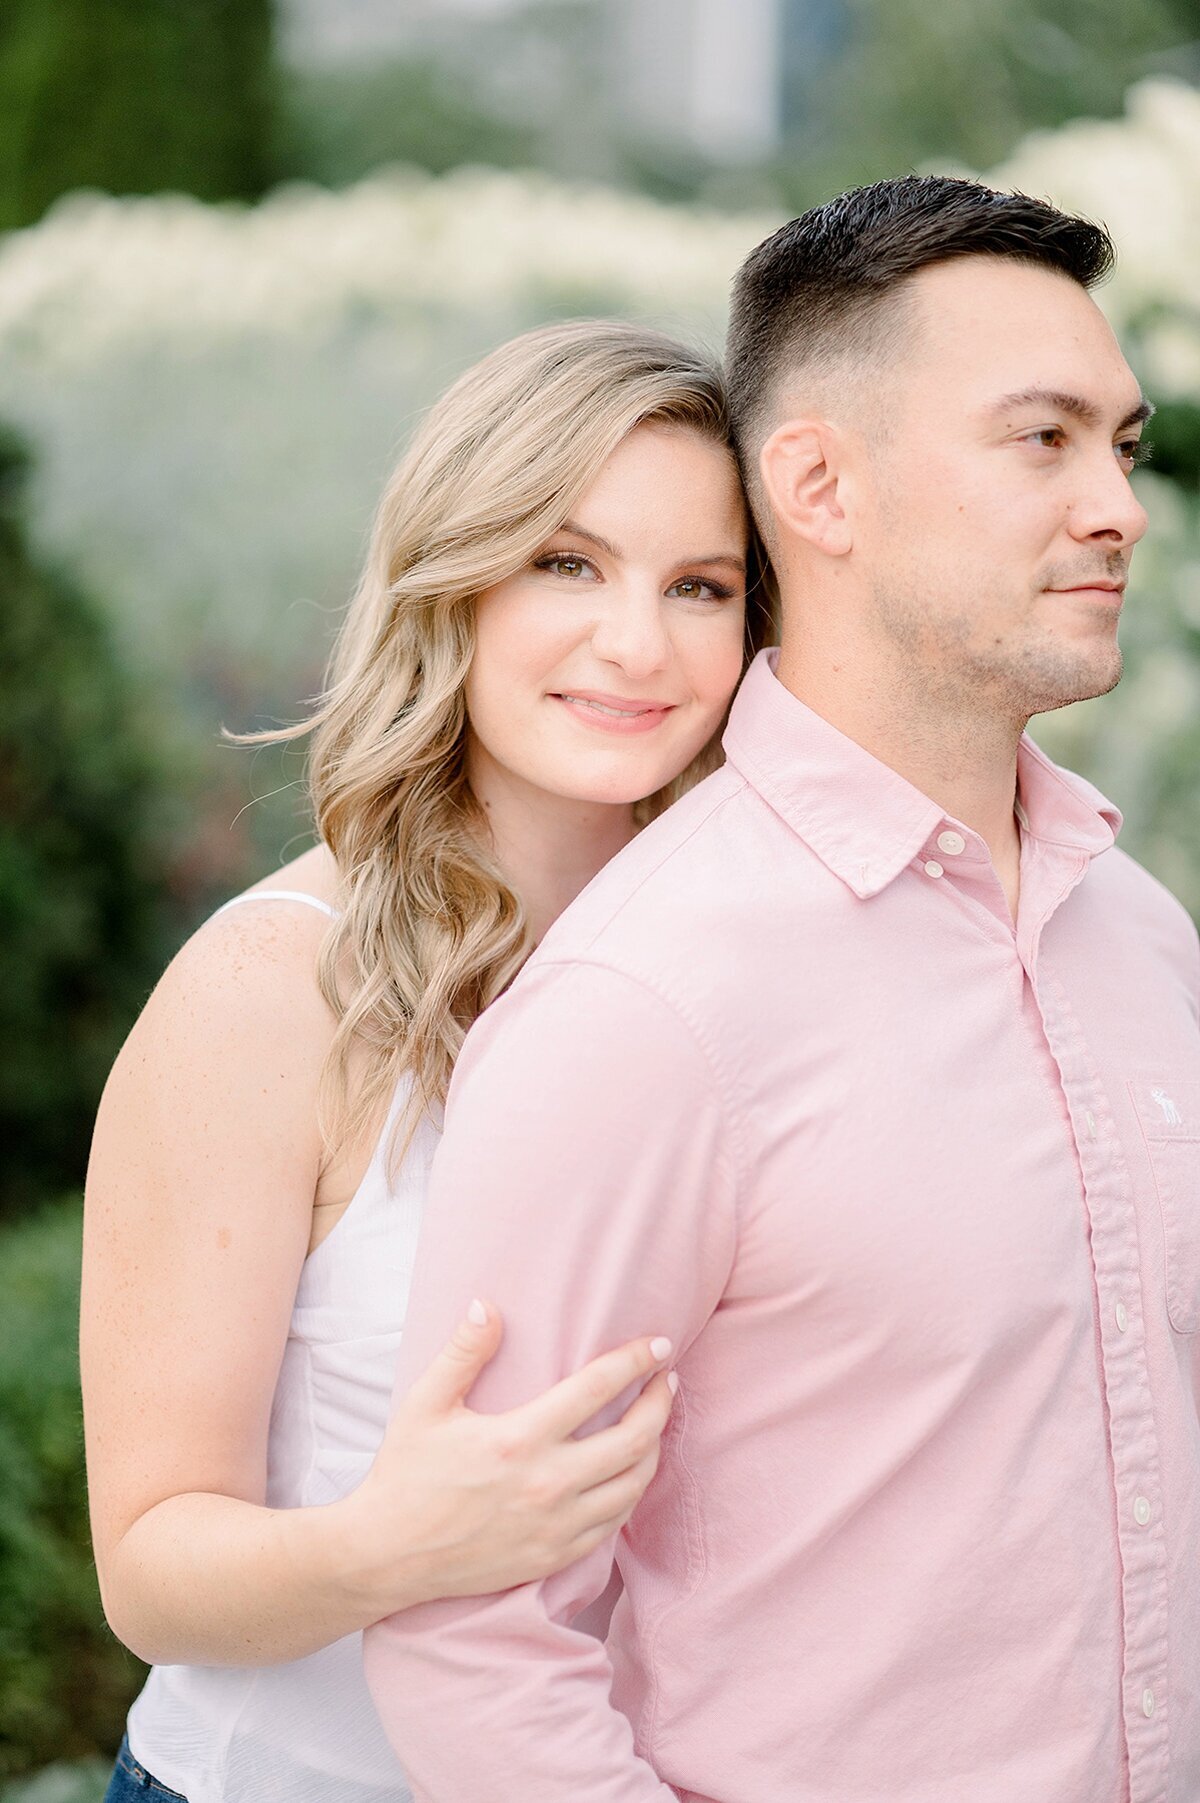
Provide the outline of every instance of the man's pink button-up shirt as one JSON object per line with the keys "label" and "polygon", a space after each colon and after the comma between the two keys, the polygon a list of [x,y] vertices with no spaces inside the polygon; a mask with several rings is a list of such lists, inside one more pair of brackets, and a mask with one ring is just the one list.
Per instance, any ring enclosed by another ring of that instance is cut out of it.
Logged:
{"label": "man's pink button-up shirt", "polygon": [[638,838],[572,905],[511,991],[473,1029],[455,1076],[403,1345],[401,1385],[425,1367],[475,1293],[500,1306],[507,1339],[472,1400],[489,1411],[518,1404],[628,1335],[665,1332],[676,1342],[680,1388],[655,1480],[615,1548],[624,1584],[606,1649],[570,1624],[609,1578],[611,1546],[540,1585],[407,1611],[367,1633],[367,1675],[389,1734],[428,1803],[1152,1803],[1200,1800],[1200,963],[1194,929],[1178,903],[1112,843],[1119,816],[1094,790],[1021,743],[1022,886],[1016,930],[981,838],[788,694],[766,653],[752,667],[730,716],[727,765]]}

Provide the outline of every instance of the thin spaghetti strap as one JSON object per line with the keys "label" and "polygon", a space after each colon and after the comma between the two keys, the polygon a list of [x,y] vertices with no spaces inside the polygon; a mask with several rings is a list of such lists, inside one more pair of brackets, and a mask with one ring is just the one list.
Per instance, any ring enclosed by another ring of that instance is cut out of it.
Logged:
{"label": "thin spaghetti strap", "polygon": [[214,916],[232,907],[243,903],[272,900],[294,901],[308,905],[317,909],[333,919],[338,918],[338,912],[327,903],[308,893],[288,890],[258,890],[237,896],[223,904],[214,911]]}

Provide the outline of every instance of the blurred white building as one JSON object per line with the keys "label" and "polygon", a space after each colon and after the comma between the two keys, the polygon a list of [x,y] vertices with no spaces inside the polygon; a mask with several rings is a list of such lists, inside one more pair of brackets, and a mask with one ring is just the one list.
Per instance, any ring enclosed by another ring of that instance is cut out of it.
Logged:
{"label": "blurred white building", "polygon": [[753,160],[769,154],[778,142],[781,126],[784,0],[618,0],[613,9],[618,87],[615,97],[638,136],[682,141],[717,162]]}
{"label": "blurred white building", "polygon": [[472,83],[508,116],[550,118],[561,103],[566,127],[594,139],[597,121],[619,128],[635,139],[696,154],[713,163],[752,162],[772,155],[796,95],[795,69],[814,60],[843,10],[843,0],[278,0],[282,45],[286,58],[303,66],[360,63],[410,55],[429,56]]}

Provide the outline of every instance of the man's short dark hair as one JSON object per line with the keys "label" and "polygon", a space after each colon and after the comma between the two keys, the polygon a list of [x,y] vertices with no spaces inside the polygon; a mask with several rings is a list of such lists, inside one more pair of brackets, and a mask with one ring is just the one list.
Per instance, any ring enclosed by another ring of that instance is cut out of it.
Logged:
{"label": "man's short dark hair", "polygon": [[726,355],[730,409],[745,475],[756,475],[749,466],[784,378],[790,373],[840,364],[846,357],[869,359],[904,315],[895,305],[909,278],[931,265],[970,255],[1001,257],[1058,271],[1088,289],[1110,272],[1114,258],[1113,244],[1104,228],[1021,194],[998,192],[974,181],[936,176],[905,176],[850,190],[787,223],[750,253],[735,279]]}

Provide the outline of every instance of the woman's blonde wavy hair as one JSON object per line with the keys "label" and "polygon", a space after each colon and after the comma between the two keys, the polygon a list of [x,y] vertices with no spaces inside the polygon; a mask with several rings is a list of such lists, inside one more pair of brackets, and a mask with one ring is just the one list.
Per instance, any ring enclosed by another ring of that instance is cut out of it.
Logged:
{"label": "woman's blonde wavy hair", "polygon": [[[244,744],[311,736],[308,782],[316,828],[339,866],[342,909],[321,950],[317,977],[339,1021],[321,1079],[318,1112],[327,1156],[368,1129],[404,1073],[412,1077],[412,1101],[391,1151],[406,1145],[421,1111],[442,1104],[456,1057],[470,1023],[507,987],[533,947],[521,905],[497,867],[465,778],[463,683],[473,654],[475,596],[529,563],[632,428],[648,422],[687,429],[731,448],[723,384],[717,365],[662,334],[620,321],[575,321],[537,329],[504,344],[462,375],[429,411],[386,487],[376,516],[363,573],[335,643],[324,689],[308,719],[286,729],[229,736]],[[765,559],[754,541],[747,607],[747,653],[766,642],[772,610]],[[716,740],[672,784],[638,805],[638,824],[648,821],[721,760]],[[351,1085],[351,1051],[360,1065]]]}

